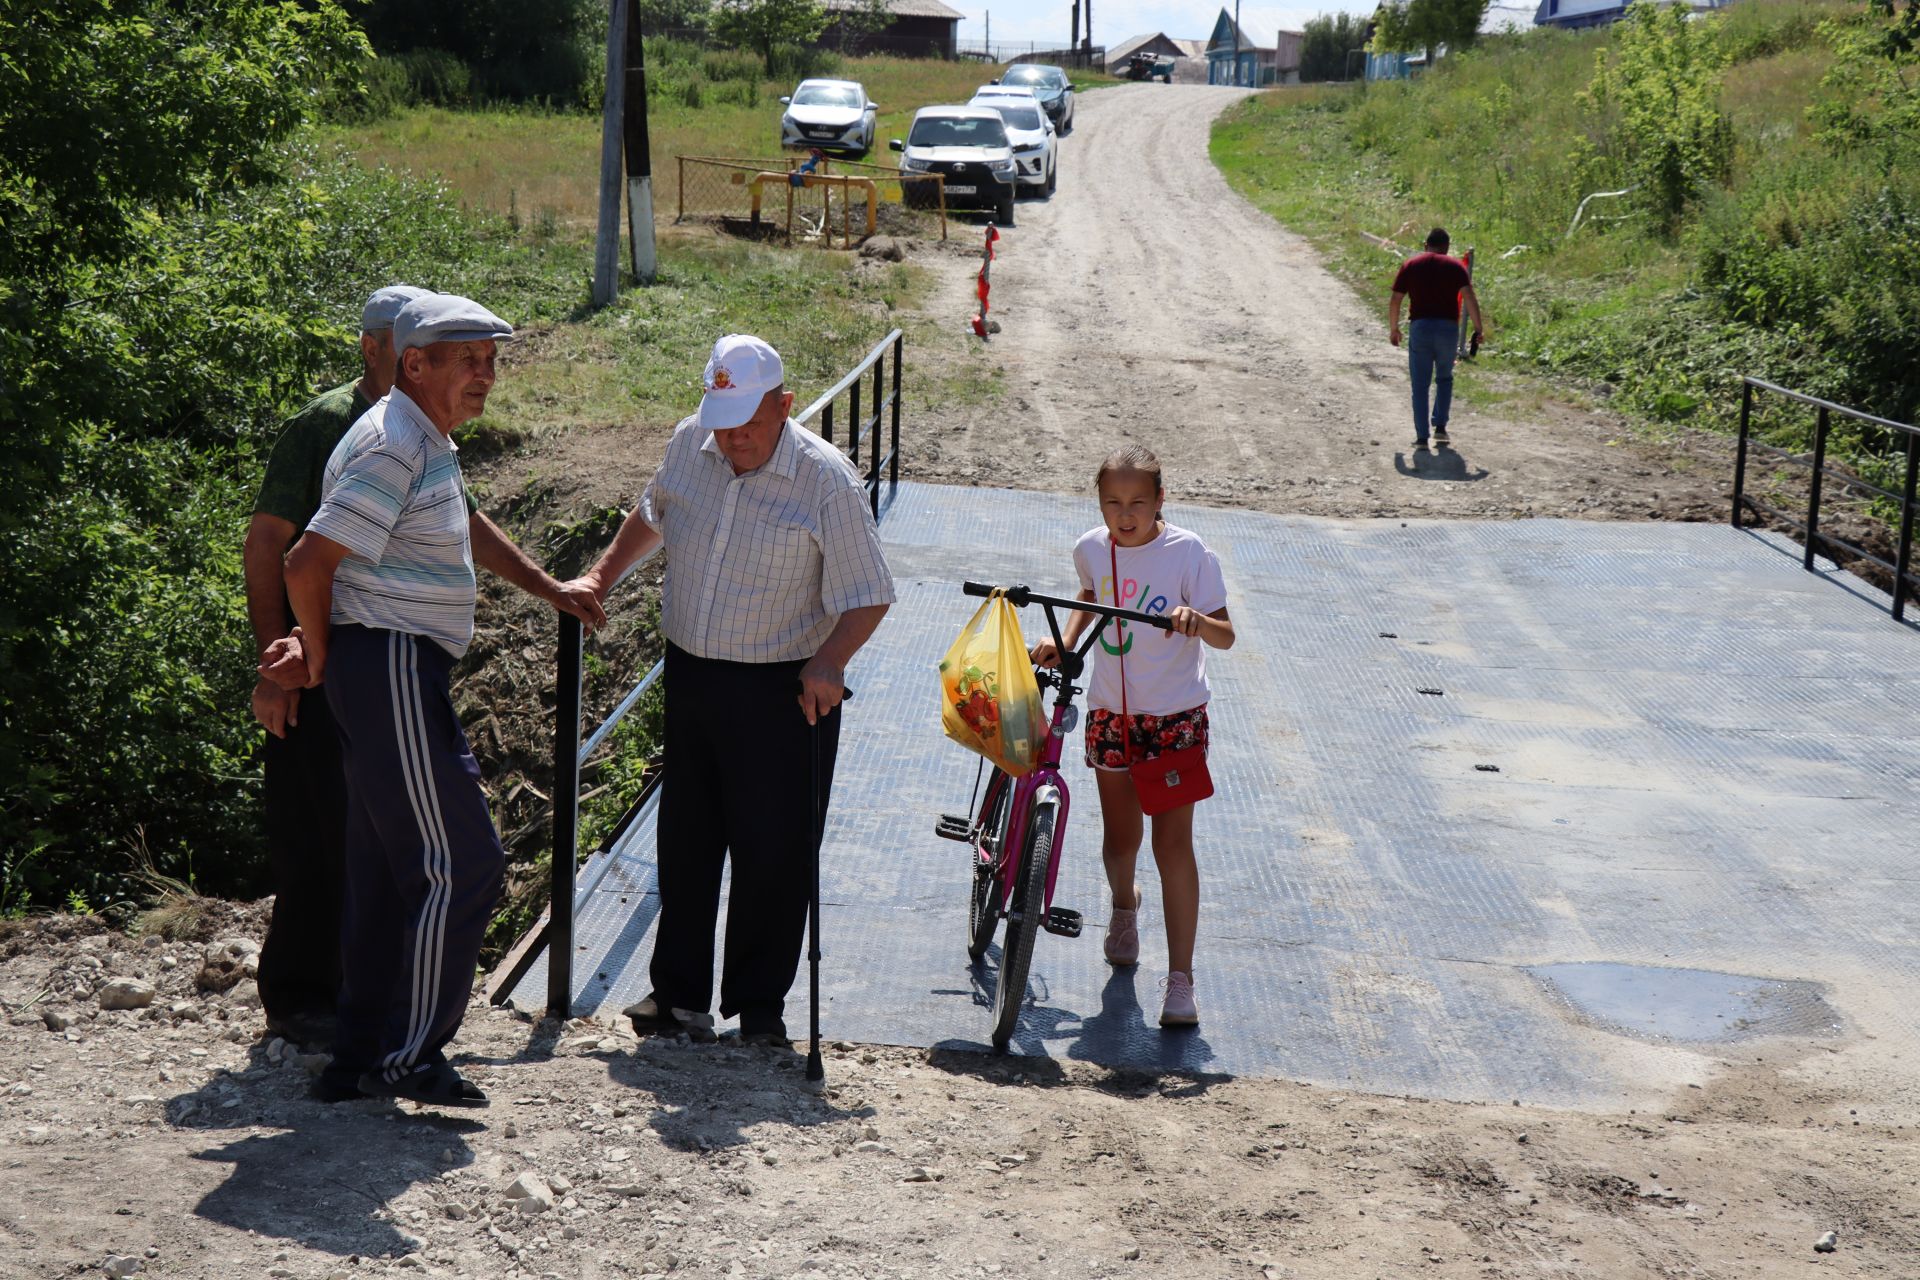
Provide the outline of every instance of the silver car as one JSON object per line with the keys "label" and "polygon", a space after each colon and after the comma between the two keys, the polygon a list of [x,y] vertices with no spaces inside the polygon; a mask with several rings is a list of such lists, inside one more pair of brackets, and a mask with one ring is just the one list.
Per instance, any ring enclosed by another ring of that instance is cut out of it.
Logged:
{"label": "silver car", "polygon": [[1015,156],[1020,184],[1024,187],[1037,187],[1043,195],[1051,196],[1056,188],[1058,153],[1057,131],[1030,89],[1019,86],[986,86],[977,91],[969,105],[993,108],[1001,116]]}
{"label": "silver car", "polygon": [[779,99],[787,108],[781,120],[781,146],[790,148],[817,149],[848,155],[864,155],[874,147],[878,105],[869,99],[861,82],[835,79],[804,79],[792,94]]}

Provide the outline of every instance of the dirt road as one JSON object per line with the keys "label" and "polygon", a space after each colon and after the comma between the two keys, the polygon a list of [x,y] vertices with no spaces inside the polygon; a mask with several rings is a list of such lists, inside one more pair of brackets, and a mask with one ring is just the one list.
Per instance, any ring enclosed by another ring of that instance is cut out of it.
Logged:
{"label": "dirt road", "polygon": [[[1730,470],[1717,441],[1641,444],[1618,419],[1528,392],[1510,414],[1463,405],[1452,421],[1453,449],[1415,457],[1405,357],[1387,342],[1384,307],[1391,263],[1383,253],[1380,297],[1363,300],[1320,266],[1315,250],[1232,192],[1207,155],[1209,126],[1242,92],[1198,86],[1128,85],[1083,96],[1075,133],[1062,140],[1059,189],[1052,201],[1023,201],[994,266],[992,303],[1004,330],[991,341],[992,359],[1003,367],[1007,393],[998,403],[920,421],[908,449],[915,478],[1081,492],[1098,457],[1118,441],[1141,441],[1158,452],[1181,499],[1318,515],[1697,519],[1720,515]],[[972,260],[957,253],[933,257],[945,280],[933,310],[955,328],[970,311]],[[1511,393],[1511,380],[1479,370],[1469,376],[1483,387]],[[1491,298],[1489,322],[1499,332],[1498,298]]]}

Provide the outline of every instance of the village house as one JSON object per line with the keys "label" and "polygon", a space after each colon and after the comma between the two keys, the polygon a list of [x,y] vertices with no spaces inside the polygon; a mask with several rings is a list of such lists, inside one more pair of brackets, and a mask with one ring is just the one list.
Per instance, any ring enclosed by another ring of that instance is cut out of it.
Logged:
{"label": "village house", "polygon": [[1206,46],[1207,83],[1253,87],[1298,83],[1303,32],[1283,29],[1284,13],[1240,6],[1240,22],[1236,28],[1233,7],[1222,7]]}
{"label": "village house", "polygon": [[[1628,0],[1541,0],[1533,15],[1533,21],[1539,25],[1573,29],[1602,25],[1616,21],[1624,16]],[[1722,7],[1731,0],[1686,0],[1690,7],[1697,12]]]}
{"label": "village house", "polygon": [[817,41],[820,46],[858,54],[885,53],[915,57],[954,58],[958,47],[957,26],[965,15],[939,0],[887,0],[891,21],[877,32],[848,32],[841,19],[842,15],[865,7],[856,0],[823,0],[830,20]]}

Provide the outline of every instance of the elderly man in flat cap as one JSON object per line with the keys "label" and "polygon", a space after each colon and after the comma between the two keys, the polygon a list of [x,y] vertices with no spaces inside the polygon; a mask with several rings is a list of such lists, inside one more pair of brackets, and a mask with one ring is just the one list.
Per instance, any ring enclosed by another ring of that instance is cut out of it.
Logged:
{"label": "elderly man in flat cap", "polygon": [[[265,831],[275,901],[259,964],[259,987],[269,1029],[290,1040],[319,1048],[330,1042],[340,975],[339,948],[346,796],[338,738],[323,694],[303,695],[304,669],[278,683],[263,673],[252,694],[252,712],[268,734],[263,752]],[[389,393],[394,377],[393,322],[404,304],[430,291],[399,284],[375,291],[364,304],[360,324],[361,376],[319,395],[287,420],[270,457],[246,534],[243,556],[248,610],[259,658],[294,626],[283,574],[284,556],[319,507],[326,460],[351,425]]]}
{"label": "elderly man in flat cap", "polygon": [[[778,352],[757,337],[730,334],[717,341],[706,369],[700,410],[676,426],[660,467],[604,556],[580,579],[604,592],[640,557],[664,541],[666,564],[661,628],[667,641],[665,735],[674,765],[662,793],[658,836],[659,924],[651,964],[652,995],[626,1010],[639,1030],[676,1030],[711,1039],[714,938],[723,865],[731,859],[733,876],[718,1004],[722,1017],[738,1015],[742,1038],[751,1043],[785,1044],[784,1001],[796,974],[805,927],[815,799],[823,821],[836,758],[846,665],[874,631],[896,596],[861,479],[844,454],[788,417],[793,401]],[[809,756],[817,725],[818,797]]]}
{"label": "elderly man in flat cap", "polygon": [[[504,858],[479,782],[479,772],[452,705],[448,676],[473,636],[476,556],[452,431],[481,414],[495,377],[496,344],[512,336],[511,326],[468,298],[435,294],[410,301],[395,318],[392,337],[398,363],[393,391],[355,423],[329,457],[319,506],[286,561],[285,574],[309,689],[323,681],[342,744],[348,799],[342,983],[333,1061],[319,1082],[320,1097],[396,1096],[441,1106],[485,1106],[485,1095],[448,1065],[442,1053],[462,1019],[485,927],[500,890]],[[488,568],[593,627],[605,620],[590,585],[556,582],[501,534]]]}

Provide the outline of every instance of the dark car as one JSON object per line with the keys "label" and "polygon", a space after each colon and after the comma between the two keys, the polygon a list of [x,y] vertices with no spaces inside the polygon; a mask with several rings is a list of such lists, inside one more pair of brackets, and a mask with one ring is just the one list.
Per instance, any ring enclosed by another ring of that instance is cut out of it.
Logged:
{"label": "dark car", "polygon": [[1061,67],[1042,64],[1016,64],[1007,68],[994,83],[1030,87],[1060,134],[1064,135],[1072,132],[1074,110],[1073,85]]}

